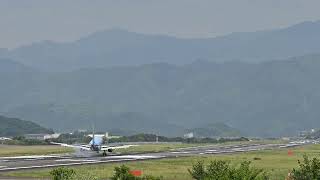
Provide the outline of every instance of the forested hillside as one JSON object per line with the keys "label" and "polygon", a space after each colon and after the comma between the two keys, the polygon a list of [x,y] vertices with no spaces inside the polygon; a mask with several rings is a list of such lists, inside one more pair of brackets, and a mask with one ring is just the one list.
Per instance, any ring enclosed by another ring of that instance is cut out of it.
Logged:
{"label": "forested hillside", "polygon": [[147,65],[105,68],[88,68],[70,72],[51,73],[32,71],[34,72],[16,73],[1,72],[0,77],[0,111],[7,115],[32,120],[46,127],[51,127],[57,130],[67,130],[79,128],[90,128],[93,121],[100,130],[129,131],[136,132],[147,131],[151,133],[158,133],[174,135],[181,135],[185,129],[203,127],[211,123],[222,122],[249,135],[270,136],[294,134],[299,130],[320,126],[318,106],[320,106],[320,85],[318,81],[320,74],[320,55],[310,55],[284,60],[252,64],[240,62],[216,63],[204,61],[196,61],[190,64],[178,66],[165,63],[156,63]]}
{"label": "forested hillside", "polygon": [[2,116],[0,116],[0,136],[17,136],[27,134],[47,133],[53,133],[52,130],[47,129],[42,127],[35,123],[28,121],[21,120],[16,118],[10,118]]}

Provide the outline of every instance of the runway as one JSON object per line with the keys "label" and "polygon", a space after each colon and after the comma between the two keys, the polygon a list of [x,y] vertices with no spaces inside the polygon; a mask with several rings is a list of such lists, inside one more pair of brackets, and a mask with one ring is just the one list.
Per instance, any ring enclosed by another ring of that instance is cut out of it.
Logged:
{"label": "runway", "polygon": [[162,152],[154,153],[147,153],[131,155],[110,155],[106,157],[98,156],[84,157],[80,157],[73,155],[61,155],[39,156],[29,156],[7,157],[0,157],[0,172],[21,170],[41,168],[48,168],[62,166],[70,166],[85,165],[107,163],[138,161],[157,159],[168,158],[184,157],[189,156],[198,156],[211,154],[213,155],[218,154],[233,153],[237,153],[262,150],[273,149],[286,148],[303,145],[306,143],[289,143],[287,144],[262,144],[230,145],[221,146],[215,145],[202,146],[186,148],[177,149],[173,151]]}

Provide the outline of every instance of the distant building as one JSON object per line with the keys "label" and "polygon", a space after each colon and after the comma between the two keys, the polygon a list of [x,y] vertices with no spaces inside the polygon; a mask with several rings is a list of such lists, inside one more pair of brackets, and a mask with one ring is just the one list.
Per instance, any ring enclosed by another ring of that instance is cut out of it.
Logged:
{"label": "distant building", "polygon": [[304,130],[299,132],[299,136],[301,137],[305,137],[313,134],[317,132],[317,129],[311,129],[309,130]]}
{"label": "distant building", "polygon": [[184,134],[184,138],[193,138],[194,137],[194,133],[193,132],[189,132],[191,133]]}
{"label": "distant building", "polygon": [[[94,134],[95,137],[109,137],[108,133],[104,134]],[[93,134],[89,134],[86,136],[88,136],[92,138],[93,136]]]}
{"label": "distant building", "polygon": [[123,137],[121,136],[109,136],[106,138],[111,139],[117,139]]}
{"label": "distant building", "polygon": [[[112,139],[121,138],[121,136],[109,136],[109,133],[107,132],[104,134],[95,134],[95,137],[106,137],[108,139]],[[94,134],[88,134],[87,136],[91,137],[92,139],[93,135]]]}
{"label": "distant building", "polygon": [[290,139],[290,137],[282,137],[281,139],[285,141],[289,141]]}
{"label": "distant building", "polygon": [[299,134],[300,137],[304,137],[308,135],[309,133],[309,131],[303,130],[305,131],[300,131]]}
{"label": "distant building", "polygon": [[26,134],[23,136],[27,139],[42,140],[44,140],[44,137],[49,134]]}
{"label": "distant building", "polygon": [[23,136],[27,139],[43,140],[55,138],[57,138],[61,135],[59,134],[26,134]]}
{"label": "distant building", "polygon": [[54,133],[56,134],[52,134],[44,135],[44,140],[49,139],[55,139],[59,137],[60,135],[60,133]]}
{"label": "distant building", "polygon": [[13,140],[11,138],[5,137],[0,137],[0,141]]}
{"label": "distant building", "polygon": [[77,131],[80,133],[86,133],[88,131],[85,129],[78,129]]}

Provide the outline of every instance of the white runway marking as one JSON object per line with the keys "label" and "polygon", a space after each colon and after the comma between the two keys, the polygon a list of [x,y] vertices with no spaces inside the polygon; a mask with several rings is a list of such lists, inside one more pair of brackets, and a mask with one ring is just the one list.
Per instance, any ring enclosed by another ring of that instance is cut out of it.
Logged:
{"label": "white runway marking", "polygon": [[170,153],[177,154],[188,154],[192,152],[172,152]]}
{"label": "white runway marking", "polygon": [[8,166],[0,166],[0,170],[2,168],[6,168]]}
{"label": "white runway marking", "polygon": [[163,156],[159,156],[141,155],[129,155],[125,156],[110,156],[106,158],[110,158],[111,159],[101,160],[81,159],[65,159],[55,160],[56,162],[71,161],[71,163],[60,163],[56,164],[38,165],[31,166],[15,167],[2,167],[1,166],[0,171],[17,170],[29,169],[40,168],[46,168],[62,166],[70,166],[79,165],[92,164],[96,164],[112,162],[116,162],[131,161],[149,159],[155,159],[165,157]]}
{"label": "white runway marking", "polygon": [[0,160],[6,160],[10,159],[8,160],[24,159],[37,159],[52,158],[57,158],[62,156],[52,155],[38,155],[36,156],[22,156],[6,157],[1,157]]}
{"label": "white runway marking", "polygon": [[247,151],[257,151],[261,149],[252,148],[251,149],[247,149]]}
{"label": "white runway marking", "polygon": [[205,152],[202,154],[221,154],[221,152]]}
{"label": "white runway marking", "polygon": [[100,160],[86,159],[60,159],[58,160],[54,160],[57,162],[62,162],[66,161],[73,162],[96,162]]}
{"label": "white runway marking", "polygon": [[130,161],[137,160],[135,159],[116,159],[112,160],[104,161],[86,162],[78,162],[74,163],[58,164],[41,165],[32,166],[18,167],[8,167],[0,168],[0,171],[17,170],[27,169],[42,168],[56,167],[61,166],[70,166],[79,165],[92,164],[96,164],[110,162],[115,162]]}
{"label": "white runway marking", "polygon": [[218,150],[205,150],[208,152],[216,152]]}
{"label": "white runway marking", "polygon": [[110,156],[105,158],[112,159],[120,159],[124,158],[135,159],[150,159],[157,158],[161,158],[161,156],[156,156],[140,155],[125,155],[121,156]]}

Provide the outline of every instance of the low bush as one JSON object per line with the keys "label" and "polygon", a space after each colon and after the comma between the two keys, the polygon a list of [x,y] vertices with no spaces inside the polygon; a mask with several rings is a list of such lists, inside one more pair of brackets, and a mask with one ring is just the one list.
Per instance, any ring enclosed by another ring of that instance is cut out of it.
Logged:
{"label": "low bush", "polygon": [[111,178],[111,180],[162,180],[162,177],[156,177],[148,175],[148,176],[137,177],[131,174],[130,173],[130,168],[124,165],[123,165],[119,167],[115,167],[114,171],[114,175]]}
{"label": "low bush", "polygon": [[320,180],[320,161],[318,158],[314,158],[311,160],[305,155],[304,154],[303,161],[298,161],[299,165],[299,168],[293,170],[291,174],[292,179],[297,180]]}
{"label": "low bush", "polygon": [[193,165],[192,169],[188,170],[190,174],[194,179],[199,180],[268,180],[269,178],[263,170],[252,167],[251,166],[251,162],[247,161],[242,162],[239,166],[231,166],[229,162],[227,161],[219,160],[215,160],[210,162],[206,167],[203,162],[197,162],[197,163]]}
{"label": "low bush", "polygon": [[51,171],[50,170],[50,175],[51,175],[53,180],[72,180],[75,174],[75,171],[72,169],[63,167],[60,167],[56,168]]}

